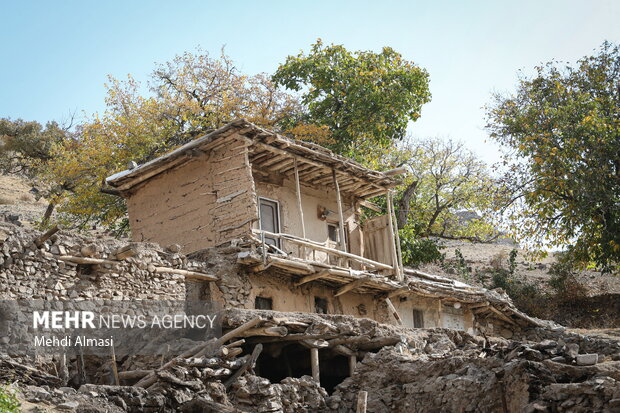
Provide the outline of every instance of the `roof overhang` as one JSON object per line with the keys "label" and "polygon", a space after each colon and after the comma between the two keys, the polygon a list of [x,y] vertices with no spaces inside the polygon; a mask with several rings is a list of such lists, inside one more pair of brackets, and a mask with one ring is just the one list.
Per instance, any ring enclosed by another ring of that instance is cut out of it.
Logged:
{"label": "roof overhang", "polygon": [[254,170],[293,176],[296,168],[302,182],[318,186],[331,185],[335,174],[342,191],[363,199],[371,198],[382,194],[400,183],[390,172],[381,172],[369,169],[345,157],[335,154],[329,150],[318,145],[289,138],[257,126],[243,119],[238,119],[204,136],[194,140],[164,155],[136,167],[109,176],[106,180],[108,184],[123,193],[161,173],[190,161],[198,155],[207,152],[227,138],[236,134],[248,143],[250,161]]}

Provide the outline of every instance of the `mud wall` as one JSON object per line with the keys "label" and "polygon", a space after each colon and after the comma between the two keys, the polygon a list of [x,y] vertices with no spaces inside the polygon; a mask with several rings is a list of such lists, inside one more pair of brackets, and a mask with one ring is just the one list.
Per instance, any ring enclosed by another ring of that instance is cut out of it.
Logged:
{"label": "mud wall", "polygon": [[[301,184],[301,189],[302,209],[303,209],[306,238],[317,242],[324,243],[334,249],[338,246],[328,239],[328,223],[338,223],[338,209],[335,191],[329,187],[319,190]],[[281,232],[301,237],[302,232],[294,180],[285,178],[280,185],[266,182],[256,179],[256,191],[258,196],[279,202],[280,222]],[[345,223],[351,233],[348,234],[351,253],[362,255],[360,237],[356,235],[359,231],[354,208],[350,200],[345,198],[343,202],[343,212]],[[283,246],[285,251],[292,252],[294,256],[298,256],[298,247],[294,244],[285,242]],[[320,206],[332,212],[326,219],[320,219],[318,212]],[[317,261],[326,261],[326,254],[317,251],[316,255]],[[307,258],[313,258],[309,252]]]}
{"label": "mud wall", "polygon": [[257,208],[253,182],[249,165],[246,143],[232,135],[219,146],[206,153],[197,156],[189,162],[165,172],[149,180],[136,189],[128,199],[128,208],[133,240],[155,242],[163,246],[179,243],[184,254],[217,245],[249,233],[251,224],[257,220]]}

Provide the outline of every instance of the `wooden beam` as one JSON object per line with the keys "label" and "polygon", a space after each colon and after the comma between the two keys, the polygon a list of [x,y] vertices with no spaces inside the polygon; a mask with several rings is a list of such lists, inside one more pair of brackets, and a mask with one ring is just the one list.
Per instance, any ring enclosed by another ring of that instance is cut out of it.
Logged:
{"label": "wooden beam", "polygon": [[[299,177],[297,159],[296,157],[294,160],[295,181],[296,189],[297,205],[298,209],[301,228],[302,238],[306,239],[306,234],[305,227],[303,210],[302,206],[301,191]],[[300,255],[305,259],[305,250],[302,245],[300,248]]]}
{"label": "wooden beam", "polygon": [[348,356],[349,366],[349,374],[351,377],[354,373],[356,368],[357,361],[357,358],[355,354]]}
{"label": "wooden beam", "polygon": [[58,225],[55,225],[43,234],[36,238],[35,238],[34,242],[37,247],[37,248],[41,248],[46,240],[47,240],[51,237],[57,232],[59,231],[59,229]]}
{"label": "wooden beam", "polygon": [[283,168],[287,168],[294,163],[294,159],[285,159],[272,165],[266,168],[270,171],[277,171]]}
{"label": "wooden beam", "polygon": [[294,283],[294,287],[298,287],[309,282],[317,280],[325,277],[330,274],[329,273],[328,271],[321,271],[314,274],[309,275],[302,278],[298,281]]}
{"label": "wooden beam", "polygon": [[213,275],[194,271],[190,271],[181,269],[177,269],[166,267],[156,267],[155,270],[156,273],[169,273],[181,275],[185,276],[186,278],[199,280],[204,281],[216,281],[220,279]]}
{"label": "wooden beam", "polygon": [[400,242],[400,238],[398,229],[396,216],[393,203],[393,194],[390,190],[388,193],[388,201],[391,212],[390,220],[394,228],[396,249],[397,253],[398,264],[399,272],[399,280],[402,281],[404,280],[404,269],[402,261],[402,254]]}
{"label": "wooden beam", "polygon": [[346,251],[346,241],[344,227],[345,223],[344,221],[343,208],[341,196],[336,171],[335,169],[332,169],[333,181],[335,187],[337,204],[338,208],[339,221],[340,243],[340,248],[342,251]]}
{"label": "wooden beam", "polygon": [[267,256],[267,261],[276,267],[292,269],[297,271],[298,273],[307,274],[312,274],[316,272],[315,268],[311,265],[301,262],[273,256]]}
{"label": "wooden beam", "polygon": [[406,294],[410,292],[409,288],[407,287],[401,287],[403,288],[399,288],[392,291],[387,294],[387,298],[391,299],[391,298]]}
{"label": "wooden beam", "polygon": [[[277,237],[286,240],[291,243],[295,243],[309,247],[309,248],[342,256],[361,263],[372,267],[376,269],[381,269],[390,270],[394,268],[392,266],[363,257],[343,251],[330,248],[309,240],[301,240],[286,234],[273,233],[263,230],[262,232],[266,235],[272,237]],[[259,235],[262,231],[254,229]],[[291,260],[278,259],[282,261],[289,261]]]}
{"label": "wooden beam", "polygon": [[337,297],[346,293],[365,284],[368,280],[367,278],[362,278],[364,279],[359,279],[349,283],[340,288],[334,293],[334,297]]}
{"label": "wooden beam", "polygon": [[401,280],[400,271],[398,264],[398,257],[396,248],[394,230],[392,220],[392,210],[390,200],[390,192],[388,191],[386,192],[388,215],[388,233],[390,245],[390,251],[392,259],[392,266],[395,277],[399,280]]}
{"label": "wooden beam", "polygon": [[288,159],[288,157],[284,155],[278,154],[277,154],[272,157],[260,163],[256,163],[253,165],[259,168],[265,168],[270,165],[274,164],[283,160]]}
{"label": "wooden beam", "polygon": [[360,391],[358,394],[356,410],[356,413],[367,413],[367,395],[368,395],[366,391]]}
{"label": "wooden beam", "polygon": [[397,324],[402,326],[403,324],[402,320],[398,312],[389,298],[385,298],[385,301],[387,305],[390,312],[393,316],[397,322]]}
{"label": "wooden beam", "polygon": [[382,211],[382,209],[377,205],[371,202],[364,200],[362,200],[358,203],[362,206],[377,212],[381,213]]}
{"label": "wooden beam", "polygon": [[311,361],[311,368],[313,379],[318,383],[320,383],[320,374],[319,359],[318,348],[312,348],[310,349]]}
{"label": "wooden beam", "polygon": [[395,176],[405,174],[409,171],[408,170],[406,167],[402,166],[397,168],[392,169],[382,172],[384,175],[389,176]]}
{"label": "wooden beam", "polygon": [[[282,149],[277,148],[273,146],[259,142],[257,142],[249,138],[244,137],[246,142],[250,145],[253,145],[261,149],[270,151],[274,153],[286,156],[291,156],[291,153]],[[330,168],[329,166],[309,159],[304,157],[303,162],[314,166],[318,168],[326,173]],[[364,178],[355,176],[355,174],[351,173],[349,174],[359,179],[368,183],[368,185],[373,187],[377,189],[377,194],[384,192],[386,188]],[[391,187],[397,185],[397,182],[389,186]],[[332,166],[331,168],[333,171],[334,169]]]}
{"label": "wooden beam", "polygon": [[84,257],[73,256],[64,255],[56,258],[62,261],[70,262],[78,264],[101,265],[105,264],[114,265],[119,264],[119,261],[113,261],[104,259]]}
{"label": "wooden beam", "polygon": [[494,307],[492,306],[490,306],[486,308],[490,310],[495,314],[501,319],[512,325],[516,325],[516,322],[512,319],[507,316],[503,313],[498,310]]}
{"label": "wooden beam", "polygon": [[225,389],[229,389],[232,384],[246,371],[253,368],[259,356],[263,349],[262,343],[261,345],[260,343],[255,346],[251,355],[249,359],[229,378],[224,382]]}
{"label": "wooden beam", "polygon": [[280,337],[288,335],[288,328],[281,326],[273,326],[271,327],[263,327],[253,328],[245,331],[241,336],[242,337],[265,336],[275,336]]}

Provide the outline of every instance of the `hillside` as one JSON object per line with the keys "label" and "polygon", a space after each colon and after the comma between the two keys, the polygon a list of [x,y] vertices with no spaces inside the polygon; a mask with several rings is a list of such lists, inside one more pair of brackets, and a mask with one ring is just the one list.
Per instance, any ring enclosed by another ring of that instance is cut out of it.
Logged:
{"label": "hillside", "polygon": [[505,274],[509,272],[511,251],[516,250],[514,274],[510,277],[498,279],[512,285],[518,284],[514,289],[523,296],[519,298],[512,297],[518,307],[529,314],[544,318],[548,318],[567,326],[579,328],[597,328],[620,327],[620,276],[591,270],[574,272],[574,278],[568,278],[567,289],[570,294],[563,290],[559,292],[553,289],[553,267],[558,257],[552,253],[542,259],[530,259],[528,252],[509,242],[503,241],[499,243],[487,244],[473,243],[466,241],[448,241],[443,243],[442,253],[446,254],[443,263],[429,264],[421,266],[420,270],[444,276],[464,282],[487,288],[494,288],[499,285],[493,274]]}
{"label": "hillside", "polygon": [[27,180],[21,177],[12,175],[0,175],[0,214],[8,217],[12,215],[14,220],[17,220],[28,227],[34,222],[41,219],[47,205],[44,199],[36,200],[34,195],[30,191],[32,187],[28,184]]}

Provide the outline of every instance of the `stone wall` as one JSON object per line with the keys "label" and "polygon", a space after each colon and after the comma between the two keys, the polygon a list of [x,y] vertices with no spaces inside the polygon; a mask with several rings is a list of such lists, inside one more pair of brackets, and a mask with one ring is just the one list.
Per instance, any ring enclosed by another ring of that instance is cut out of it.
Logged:
{"label": "stone wall", "polygon": [[175,300],[184,300],[186,295],[186,284],[184,276],[156,272],[156,267],[161,266],[199,270],[204,264],[197,262],[191,262],[179,254],[163,251],[154,244],[132,243],[137,255],[118,261],[97,265],[82,265],[62,260],[65,256],[81,256],[81,249],[85,246],[94,251],[93,256],[100,259],[111,259],[114,252],[129,243],[108,238],[94,239],[63,232],[58,233],[48,240],[39,248],[32,242],[40,233],[8,224],[0,224],[0,299],[43,299],[47,300],[90,299],[96,298],[117,300],[130,299]]}

